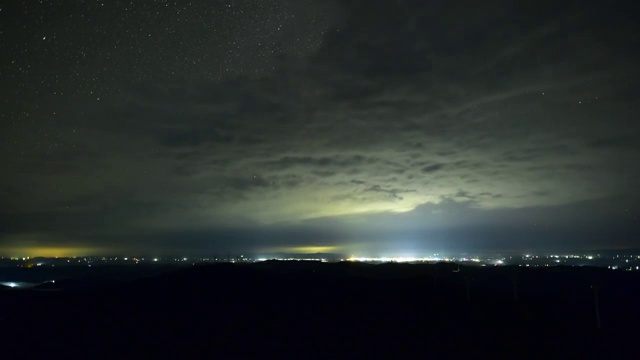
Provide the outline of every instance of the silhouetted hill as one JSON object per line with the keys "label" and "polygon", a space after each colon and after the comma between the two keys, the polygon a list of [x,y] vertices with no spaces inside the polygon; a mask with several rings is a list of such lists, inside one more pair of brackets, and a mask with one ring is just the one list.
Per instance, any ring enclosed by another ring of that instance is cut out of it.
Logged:
{"label": "silhouetted hill", "polygon": [[[448,264],[425,265],[298,262],[269,261],[255,264],[219,264],[186,268],[119,282],[109,281],[88,288],[83,281],[70,280],[44,284],[33,290],[0,292],[0,318],[5,329],[11,329],[2,340],[17,350],[33,352],[51,348],[89,357],[97,356],[192,357],[197,355],[238,357],[287,355],[306,359],[310,354],[335,358],[459,356],[500,356],[526,358],[569,357],[573,358],[631,356],[640,321],[640,279],[637,274],[594,268],[565,268],[531,269],[516,267],[467,267]],[[597,328],[593,285],[597,284],[602,328]],[[44,289],[62,289],[58,291],[36,291]]]}

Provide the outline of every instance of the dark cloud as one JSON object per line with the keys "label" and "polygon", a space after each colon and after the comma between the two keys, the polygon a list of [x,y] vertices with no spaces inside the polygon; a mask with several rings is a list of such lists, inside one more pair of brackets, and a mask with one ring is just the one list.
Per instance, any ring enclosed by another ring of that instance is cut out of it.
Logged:
{"label": "dark cloud", "polygon": [[[614,214],[634,219],[621,209],[633,208],[638,196],[637,93],[638,24],[632,19],[634,5],[540,1],[533,3],[498,1],[481,2],[352,0],[337,2],[303,1],[245,3],[244,11],[262,7],[270,14],[250,26],[239,22],[237,13],[205,17],[215,5],[202,5],[183,22],[186,29],[209,25],[214,40],[167,35],[166,45],[135,47],[148,53],[121,54],[128,62],[93,47],[85,48],[114,60],[108,67],[95,56],[78,72],[98,80],[82,83],[88,90],[66,102],[57,97],[61,90],[72,91],[69,85],[13,99],[2,115],[13,123],[2,134],[2,163],[9,164],[1,180],[3,221],[8,235],[36,232],[92,241],[113,236],[126,244],[126,234],[135,234],[143,245],[179,243],[175,248],[231,248],[281,241],[285,245],[325,243],[345,244],[370,236],[392,245],[397,238],[441,238],[443,242],[470,243],[475,233],[487,245],[495,234],[501,247],[510,241],[534,244],[535,237],[580,239],[587,232],[570,230],[588,222],[596,234],[613,225],[630,226],[609,213],[596,223],[584,219],[600,219],[600,205],[619,198]],[[521,220],[538,216],[546,211],[565,219],[542,231]],[[310,225],[325,221],[330,225],[331,233]],[[583,219],[563,215],[562,211],[578,211]],[[357,229],[375,228],[378,235]],[[223,243],[226,235],[236,244]],[[95,81],[106,88],[92,88]]]}
{"label": "dark cloud", "polygon": [[168,131],[163,135],[161,137],[161,144],[168,147],[174,147],[197,146],[204,143],[221,143],[230,142],[234,140],[231,135],[222,133],[215,130],[189,129],[182,130],[178,129],[179,130]]}
{"label": "dark cloud", "polygon": [[385,189],[378,185],[373,185],[368,188],[364,191],[370,192],[374,192],[386,194],[390,197],[399,200],[403,200],[403,198],[400,194],[415,192],[415,190],[395,189]]}
{"label": "dark cloud", "polygon": [[640,146],[640,139],[636,137],[627,135],[613,137],[605,138],[601,138],[596,140],[590,141],[586,146],[597,149],[606,149],[629,148],[634,148],[638,150]]}
{"label": "dark cloud", "polygon": [[446,165],[439,163],[434,164],[428,165],[422,168],[421,171],[425,173],[431,173],[436,172],[442,169]]}
{"label": "dark cloud", "polygon": [[254,188],[266,188],[271,186],[270,182],[264,178],[253,176],[255,177],[243,178],[232,178],[227,180],[229,187],[233,189],[242,191]]}
{"label": "dark cloud", "polygon": [[317,167],[322,168],[329,167],[337,169],[342,168],[348,168],[368,163],[374,163],[378,160],[374,158],[368,158],[361,155],[345,156],[337,155],[330,157],[292,156],[283,157],[276,161],[268,164],[268,166],[272,166],[279,169],[286,169],[294,167]]}

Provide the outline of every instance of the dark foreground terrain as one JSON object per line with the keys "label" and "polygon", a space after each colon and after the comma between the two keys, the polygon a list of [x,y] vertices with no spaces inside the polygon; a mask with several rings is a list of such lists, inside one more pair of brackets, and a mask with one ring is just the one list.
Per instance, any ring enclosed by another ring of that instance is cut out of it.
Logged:
{"label": "dark foreground terrain", "polygon": [[[290,358],[439,358],[443,357],[492,358],[637,358],[640,335],[640,279],[638,274],[594,268],[553,268],[533,270],[509,267],[458,267],[452,264],[423,265],[291,262],[266,262],[240,265],[222,264],[167,270],[132,280],[115,280],[71,278],[41,285],[28,290],[0,288],[0,321],[3,358],[29,357],[41,354],[64,354],[69,358],[81,357],[87,359],[100,357],[185,358],[203,357],[268,358],[284,355]],[[601,328],[597,326],[593,285],[598,287]],[[24,269],[35,272],[43,269]]]}

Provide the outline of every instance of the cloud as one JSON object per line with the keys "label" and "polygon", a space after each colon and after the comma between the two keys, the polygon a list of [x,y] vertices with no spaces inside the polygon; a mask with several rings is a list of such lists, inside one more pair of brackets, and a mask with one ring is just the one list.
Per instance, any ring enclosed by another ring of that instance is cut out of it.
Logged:
{"label": "cloud", "polygon": [[420,170],[424,173],[432,173],[436,172],[444,167],[445,165],[440,163],[436,163],[436,164],[427,165]]}
{"label": "cloud", "polygon": [[[582,111],[578,105],[566,103],[560,120],[556,102],[546,100],[545,95],[514,89],[505,93],[519,95],[483,95],[479,101],[463,97],[453,102],[451,108],[465,110],[442,112],[435,107],[386,96],[390,91],[383,80],[368,84],[370,95],[351,102],[337,102],[329,97],[311,97],[317,102],[301,113],[284,111],[273,114],[240,110],[243,96],[216,99],[218,84],[192,86],[184,83],[185,90],[174,92],[180,96],[206,90],[212,100],[167,112],[166,104],[188,101],[148,97],[139,112],[128,114],[137,120],[136,131],[127,133],[129,140],[121,149],[110,145],[121,143],[122,134],[108,128],[98,129],[93,139],[82,145],[97,156],[91,163],[66,162],[71,167],[90,166],[79,172],[69,171],[45,176],[51,181],[58,181],[66,190],[58,196],[49,192],[32,195],[56,206],[73,205],[69,197],[96,204],[111,194],[128,193],[139,201],[155,204],[156,210],[145,216],[134,216],[134,222],[145,224],[204,226],[220,223],[217,219],[239,217],[261,222],[295,221],[309,218],[381,211],[409,211],[424,203],[439,203],[443,199],[472,200],[477,206],[488,208],[555,205],[610,196],[625,190],[617,183],[626,176],[609,161],[614,153],[601,153],[588,128],[598,125],[598,117]],[[263,83],[274,80],[245,79],[235,87],[259,99],[274,96],[260,88],[270,88]],[[415,96],[425,91],[417,80],[398,85],[401,91]],[[571,117],[580,118],[582,133],[570,132]],[[568,96],[563,85],[557,89],[560,100]],[[615,154],[629,151],[627,147],[613,147]],[[596,103],[590,106],[595,109],[605,106]],[[195,100],[210,97],[195,95]],[[76,186],[62,185],[76,181]]]}
{"label": "cloud", "polygon": [[[483,214],[588,203],[618,196],[637,197],[637,181],[636,111],[630,102],[635,86],[626,80],[630,67],[620,54],[628,54],[626,43],[612,40],[612,32],[593,32],[591,37],[572,35],[565,29],[572,24],[595,29],[594,14],[565,5],[547,3],[543,8],[558,7],[557,16],[549,20],[545,11],[529,16],[527,5],[459,7],[450,2],[376,2],[346,1],[340,5],[342,17],[311,49],[293,60],[284,56],[271,72],[254,75],[220,79],[192,79],[121,84],[125,101],[87,106],[58,127],[68,145],[82,148],[73,158],[60,151],[44,162],[42,158],[25,159],[41,166],[24,165],[0,180],[5,200],[4,223],[21,216],[22,224],[10,225],[11,231],[25,231],[27,219],[38,229],[86,234],[97,228],[104,234],[117,227],[123,232],[198,232],[200,237],[227,224],[261,227],[362,215],[415,214],[426,208],[448,209],[450,216]],[[599,51],[609,39],[612,51]]]}

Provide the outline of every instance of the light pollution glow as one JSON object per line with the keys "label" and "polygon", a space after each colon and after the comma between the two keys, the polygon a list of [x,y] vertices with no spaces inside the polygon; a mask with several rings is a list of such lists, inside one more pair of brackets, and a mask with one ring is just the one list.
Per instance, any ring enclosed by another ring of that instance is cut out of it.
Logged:
{"label": "light pollution glow", "polygon": [[336,246],[290,246],[286,247],[270,248],[269,251],[277,252],[306,254],[321,253],[335,252],[339,250],[340,247]]}
{"label": "light pollution glow", "polygon": [[10,257],[74,257],[101,254],[104,249],[99,248],[83,247],[60,246],[54,247],[40,246],[26,247],[28,246],[21,247],[15,246],[17,247],[5,247],[0,249],[0,253],[5,254]]}

